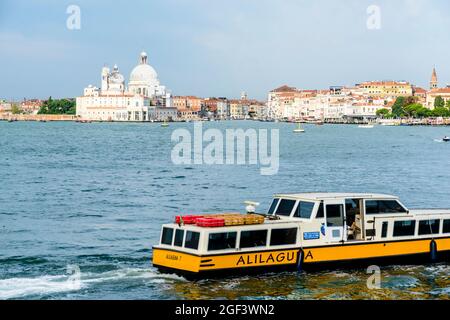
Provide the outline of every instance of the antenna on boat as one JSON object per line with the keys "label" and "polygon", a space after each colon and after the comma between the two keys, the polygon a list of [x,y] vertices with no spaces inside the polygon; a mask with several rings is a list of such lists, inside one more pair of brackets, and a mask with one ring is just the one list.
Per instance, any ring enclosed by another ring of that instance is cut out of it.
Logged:
{"label": "antenna on boat", "polygon": [[260,205],[260,203],[258,202],[248,201],[246,201],[243,203],[247,205],[246,208],[247,213],[255,213],[256,211],[256,207]]}

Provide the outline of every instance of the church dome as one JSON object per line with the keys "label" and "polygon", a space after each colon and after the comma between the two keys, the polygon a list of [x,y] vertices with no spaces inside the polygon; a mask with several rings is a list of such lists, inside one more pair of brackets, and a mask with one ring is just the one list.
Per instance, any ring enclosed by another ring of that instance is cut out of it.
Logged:
{"label": "church dome", "polygon": [[144,51],[140,56],[140,64],[135,67],[132,71],[130,77],[130,84],[141,83],[148,86],[152,86],[159,85],[157,74],[153,67],[147,64],[147,55]]}

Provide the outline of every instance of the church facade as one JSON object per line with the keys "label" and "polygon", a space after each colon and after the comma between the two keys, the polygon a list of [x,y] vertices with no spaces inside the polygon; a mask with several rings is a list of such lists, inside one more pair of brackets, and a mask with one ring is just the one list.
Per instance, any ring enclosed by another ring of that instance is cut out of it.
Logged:
{"label": "church facade", "polygon": [[[76,98],[76,113],[79,118],[87,120],[100,121],[141,121],[164,120],[175,120],[177,116],[176,108],[172,108],[171,94],[160,83],[156,72],[153,67],[148,64],[148,57],[146,53],[142,52],[139,58],[139,64],[132,70],[127,87],[125,84],[125,77],[121,74],[116,64],[111,71],[109,67],[103,67],[101,74],[101,88],[90,85],[84,89],[83,96]],[[160,120],[160,115],[165,115]]]}

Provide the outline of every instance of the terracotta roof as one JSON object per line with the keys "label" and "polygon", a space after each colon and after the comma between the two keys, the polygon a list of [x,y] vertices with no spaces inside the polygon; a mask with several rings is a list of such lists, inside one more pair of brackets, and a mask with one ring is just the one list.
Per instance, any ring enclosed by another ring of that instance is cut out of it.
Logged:
{"label": "terracotta roof", "polygon": [[288,85],[284,85],[271,91],[272,92],[296,92],[297,90],[296,88],[287,86]]}
{"label": "terracotta roof", "polygon": [[432,95],[439,94],[450,94],[450,88],[437,88],[439,89],[434,89],[429,91],[429,94],[434,94]]}
{"label": "terracotta roof", "polygon": [[415,87],[414,89],[415,93],[424,94],[427,92],[426,90],[420,87]]}
{"label": "terracotta roof", "polygon": [[376,86],[380,86],[384,85],[385,86],[402,85],[409,86],[410,84],[409,82],[399,81],[365,81],[367,82],[360,83],[359,86],[368,85]]}

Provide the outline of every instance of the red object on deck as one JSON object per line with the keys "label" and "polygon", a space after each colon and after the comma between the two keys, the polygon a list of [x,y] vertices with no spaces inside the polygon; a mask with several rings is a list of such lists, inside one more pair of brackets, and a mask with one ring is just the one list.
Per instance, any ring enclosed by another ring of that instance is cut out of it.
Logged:
{"label": "red object on deck", "polygon": [[175,223],[180,224],[181,220],[181,217],[182,217],[183,222],[188,225],[191,224],[196,224],[196,220],[199,218],[203,218],[203,216],[201,215],[184,215],[186,216],[176,216]]}
{"label": "red object on deck", "polygon": [[220,218],[197,218],[196,221],[197,226],[202,227],[224,227],[225,225],[225,220]]}

